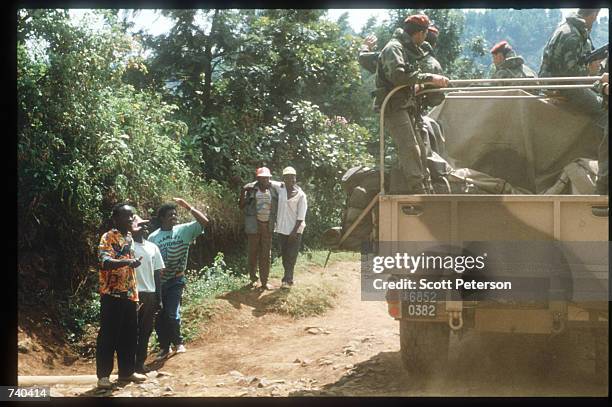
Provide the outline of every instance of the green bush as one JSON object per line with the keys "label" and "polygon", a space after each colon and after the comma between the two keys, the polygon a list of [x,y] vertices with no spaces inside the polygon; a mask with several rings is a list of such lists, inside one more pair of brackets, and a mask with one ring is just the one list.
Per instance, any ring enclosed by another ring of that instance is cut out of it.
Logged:
{"label": "green bush", "polygon": [[77,298],[69,298],[63,306],[59,308],[61,311],[61,321],[67,335],[69,342],[73,344],[78,344],[88,332],[91,326],[98,326],[100,314],[100,297],[97,292],[89,298],[85,299]]}
{"label": "green bush", "polygon": [[151,209],[173,196],[212,198],[222,196],[217,187],[203,188],[204,182],[187,164],[179,142],[188,131],[185,124],[170,117],[177,107],[163,102],[159,94],[146,90],[136,90],[121,79],[127,69],[144,69],[133,56],[138,44],[123,31],[111,13],[107,15],[107,25],[95,32],[84,24],[73,24],[65,12],[50,10],[21,10],[18,31],[18,167],[19,249],[42,253],[45,259],[56,255],[63,260],[49,272],[56,291],[70,287],[75,280],[83,280],[88,265],[95,264],[95,250],[100,235],[109,228],[108,219],[112,205],[126,200],[138,208]]}
{"label": "green bush", "polygon": [[[20,298],[28,296],[27,289],[41,279],[49,280],[47,286],[54,297],[48,302],[57,306],[70,339],[76,341],[84,334],[83,325],[97,322],[96,299],[88,299],[97,289],[97,280],[91,270],[96,264],[96,251],[100,236],[110,228],[110,208],[117,202],[126,201],[135,206],[140,214],[151,216],[160,204],[178,195],[200,208],[208,207],[213,222],[211,229],[218,239],[230,240],[238,234],[238,212],[234,193],[225,186],[215,182],[205,183],[200,174],[191,144],[185,138],[187,131],[185,123],[172,117],[177,107],[163,101],[161,95],[148,89],[137,90],[123,80],[126,70],[146,70],[136,55],[139,45],[135,38],[126,34],[112,12],[104,12],[106,24],[95,31],[85,23],[77,24],[70,20],[67,12],[59,10],[19,10],[18,17],[17,67],[18,73],[18,217],[19,227],[18,246],[21,253],[33,253],[44,259],[45,275],[29,273],[20,277]],[[81,287],[78,300],[64,300],[74,295],[77,287]]]}

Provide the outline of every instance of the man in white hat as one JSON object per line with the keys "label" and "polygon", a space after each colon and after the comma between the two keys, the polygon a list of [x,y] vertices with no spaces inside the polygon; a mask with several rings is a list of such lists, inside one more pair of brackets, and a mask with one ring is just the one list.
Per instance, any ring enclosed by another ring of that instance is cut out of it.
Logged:
{"label": "man in white hat", "polygon": [[282,173],[284,182],[279,190],[278,209],[277,219],[275,231],[278,235],[284,271],[281,288],[289,288],[293,283],[293,273],[299,250],[301,243],[301,239],[305,225],[305,217],[307,210],[307,201],[306,196],[300,187],[296,185],[296,170],[292,167],[286,167]]}

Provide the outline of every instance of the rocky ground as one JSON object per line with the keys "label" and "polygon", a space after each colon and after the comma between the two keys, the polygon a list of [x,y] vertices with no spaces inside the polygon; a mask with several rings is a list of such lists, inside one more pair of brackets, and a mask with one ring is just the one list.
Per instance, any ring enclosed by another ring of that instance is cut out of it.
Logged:
{"label": "rocky ground", "polygon": [[[591,373],[595,357],[584,344],[571,347],[560,357],[564,362],[552,365],[546,355],[547,343],[540,338],[517,336],[486,336],[467,333],[461,337],[452,335],[448,369],[418,383],[407,376],[400,365],[398,322],[387,315],[386,303],[360,301],[359,262],[343,262],[334,264],[326,270],[312,270],[310,278],[316,278],[317,273],[331,273],[340,283],[342,290],[335,307],[321,316],[298,319],[262,311],[261,304],[269,293],[256,290],[246,293],[231,293],[218,299],[220,312],[207,324],[204,334],[196,341],[188,344],[186,353],[173,356],[162,364],[151,364],[147,382],[122,386],[116,384],[112,391],[96,390],[94,383],[86,385],[54,385],[51,390],[53,397],[88,396],[139,397],[186,397],[231,396],[237,397],[332,396],[597,396],[607,395],[607,379],[597,378]],[[79,360],[69,367],[60,366],[35,373],[39,375],[54,375],[95,374],[95,362]]]}

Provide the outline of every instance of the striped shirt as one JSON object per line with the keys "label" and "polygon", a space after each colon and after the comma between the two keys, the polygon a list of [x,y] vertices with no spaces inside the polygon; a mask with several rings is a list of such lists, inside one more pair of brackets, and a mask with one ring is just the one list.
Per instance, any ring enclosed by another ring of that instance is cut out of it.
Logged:
{"label": "striped shirt", "polygon": [[260,191],[262,190],[257,189],[256,196],[257,220],[263,222],[268,222],[270,217],[271,208],[272,200],[270,189],[269,188],[264,192]]}
{"label": "striped shirt", "polygon": [[172,230],[165,230],[157,229],[149,235],[148,240],[156,244],[160,250],[165,266],[165,270],[161,277],[162,284],[175,277],[182,277],[187,266],[189,247],[192,241],[196,239],[199,235],[203,233],[203,227],[196,221],[183,224],[175,225]]}

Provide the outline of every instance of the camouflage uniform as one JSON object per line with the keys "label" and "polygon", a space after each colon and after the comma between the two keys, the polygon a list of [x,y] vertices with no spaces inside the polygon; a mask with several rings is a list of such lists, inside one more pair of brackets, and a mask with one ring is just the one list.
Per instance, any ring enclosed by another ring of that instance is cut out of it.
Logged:
{"label": "camouflage uniform", "polygon": [[[604,129],[604,136],[602,142],[599,147],[598,154],[598,173],[596,185],[596,193],[600,195],[608,195],[608,182],[609,160],[609,148],[608,144],[609,126],[607,122]],[[597,85],[598,92],[602,93],[602,109],[607,112],[609,105],[609,96],[603,94],[603,87],[600,81]],[[609,72],[608,65],[608,59],[607,57],[603,65],[601,74]]]}
{"label": "camouflage uniform", "polygon": [[[588,76],[588,67],[578,61],[585,53],[590,52],[593,48],[584,19],[574,14],[566,18],[566,22],[560,25],[546,45],[543,54],[539,77]],[[563,96],[567,97],[569,106],[572,110],[586,114],[593,118],[596,125],[603,129],[607,123],[607,111],[603,112],[601,108],[603,98],[591,89],[572,89],[559,91]]]}
{"label": "camouflage uniform", "polygon": [[[423,72],[433,73],[442,75],[443,71],[439,62],[435,57],[432,46],[427,42],[423,42],[421,48],[425,54],[419,61],[419,66]],[[376,69],[379,52],[371,51],[365,47],[360,50],[358,61],[360,65],[370,73],[375,73]],[[402,28],[399,28],[400,33],[396,35],[401,35]]]}
{"label": "camouflage uniform", "polygon": [[587,66],[579,63],[579,58],[593,49],[585,21],[574,13],[566,18],[566,21],[557,28],[544,48],[539,77],[587,76],[588,72]]}
{"label": "camouflage uniform", "polygon": [[[520,56],[516,56],[513,51],[510,51],[504,61],[496,67],[495,71],[492,76],[493,79],[504,78],[536,78],[537,74],[526,65],[524,63],[524,59]],[[501,82],[500,86],[509,85],[509,83]]]}
{"label": "camouflage uniform", "polygon": [[[417,61],[422,72],[432,73],[436,74],[443,75],[443,71],[441,65],[435,57],[433,47],[426,41],[420,44],[425,56]],[[439,105],[444,100],[445,96],[443,93],[430,93],[420,97],[420,103],[427,107],[433,107]],[[435,88],[430,85],[426,85],[424,89]]]}
{"label": "camouflage uniform", "polygon": [[370,73],[376,73],[376,68],[379,52],[373,52],[368,50],[365,46],[364,48],[360,50],[359,57],[358,61],[360,65]]}
{"label": "camouflage uniform", "polygon": [[[542,62],[539,74],[542,77],[588,76],[588,69],[586,65],[579,62],[581,56],[594,49],[586,26],[585,20],[574,13],[566,18],[565,22],[558,27],[546,45],[543,53]],[[558,92],[568,99],[567,107],[573,111],[587,115],[592,118],[595,125],[602,130],[603,134],[599,152],[601,167],[607,167],[607,158],[603,161],[604,150],[607,157],[607,142],[608,114],[607,109],[602,109],[603,97],[591,89],[569,89]]]}
{"label": "camouflage uniform", "polygon": [[419,65],[424,72],[433,73],[442,75],[443,71],[439,61],[435,58],[435,54],[432,46],[426,41],[421,44],[421,48],[425,54],[424,58],[419,61]]}
{"label": "camouflage uniform", "polygon": [[[422,72],[418,61],[426,56],[422,49],[416,46],[408,35],[401,30],[396,30],[393,37],[381,51],[377,62],[376,79],[376,96],[374,102],[374,110],[379,110],[385,97],[393,88],[403,85],[410,85],[397,92],[389,99],[385,112],[385,124],[393,139],[397,148],[399,163],[407,184],[407,188],[413,193],[425,193],[428,182],[428,174],[426,158],[427,150],[422,119],[416,102],[414,85],[431,80],[431,74]],[[412,130],[409,126],[412,120],[413,124]]]}

